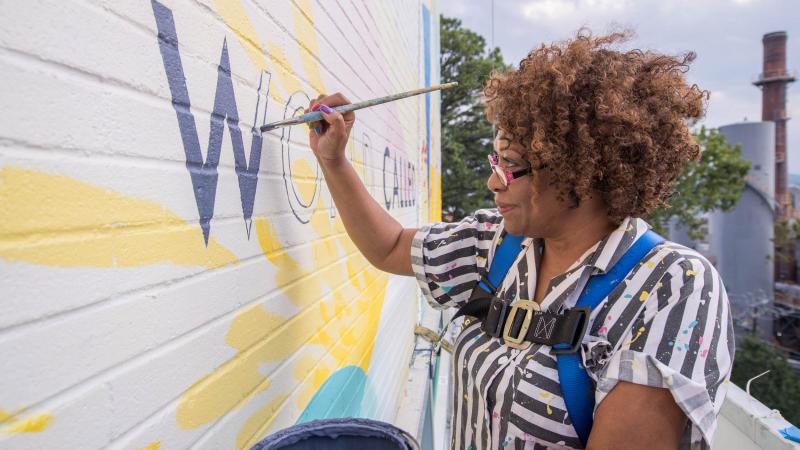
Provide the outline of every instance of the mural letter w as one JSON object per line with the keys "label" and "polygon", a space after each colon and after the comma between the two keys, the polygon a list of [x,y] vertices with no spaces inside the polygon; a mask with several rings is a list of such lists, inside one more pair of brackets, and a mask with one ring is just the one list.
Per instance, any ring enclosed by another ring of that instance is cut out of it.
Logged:
{"label": "mural letter w", "polygon": [[[186,165],[190,175],[205,241],[207,246],[210,232],[210,221],[213,216],[218,175],[217,168],[219,161],[224,128],[226,123],[231,137],[235,160],[235,168],[238,179],[243,213],[249,238],[262,144],[261,133],[255,126],[252,130],[252,139],[249,163],[245,155],[242,134],[238,124],[238,114],[231,76],[231,71],[226,39],[224,40],[219,63],[214,103],[210,121],[210,131],[207,155],[204,162],[194,117],[190,109],[190,100],[178,47],[178,40],[172,11],[157,1],[151,0],[157,26],[159,46],[171,93],[173,107],[176,112],[186,159]],[[262,74],[259,90],[268,89],[269,79]],[[269,95],[259,96],[259,102],[264,98],[264,120],[266,116],[266,100]],[[260,107],[256,104],[256,119]]]}

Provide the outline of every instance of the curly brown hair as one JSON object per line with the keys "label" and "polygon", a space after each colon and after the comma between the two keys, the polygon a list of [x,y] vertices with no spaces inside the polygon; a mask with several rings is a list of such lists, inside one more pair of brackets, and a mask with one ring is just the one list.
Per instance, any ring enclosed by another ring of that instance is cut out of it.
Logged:
{"label": "curly brown hair", "polygon": [[629,29],[594,38],[588,29],[580,29],[572,39],[533,49],[521,62],[519,69],[492,75],[484,88],[488,119],[513,140],[527,148],[527,158],[536,169],[545,167],[554,174],[553,184],[558,186],[560,200],[568,199],[575,208],[594,191],[600,192],[613,221],[619,222],[628,216],[643,217],[668,198],[672,185],[685,163],[699,159],[700,150],[689,130],[689,121],[702,117],[708,92],[687,83],[684,74],[696,56],[693,51],[677,57],[643,50],[620,51],[608,47],[629,40],[633,35]]}

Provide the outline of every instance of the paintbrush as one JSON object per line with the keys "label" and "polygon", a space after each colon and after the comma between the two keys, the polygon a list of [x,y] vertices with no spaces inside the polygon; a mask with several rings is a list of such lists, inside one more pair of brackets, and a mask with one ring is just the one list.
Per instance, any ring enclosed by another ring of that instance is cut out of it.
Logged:
{"label": "paintbrush", "polygon": [[[442,84],[395,94],[355,103],[333,107],[332,109],[341,113],[344,113],[377,105],[433,91],[448,89],[457,85],[457,82]],[[259,128],[262,133],[268,131],[278,128],[293,125],[318,121],[323,120],[321,112],[316,111],[303,114],[299,116],[267,124]]]}

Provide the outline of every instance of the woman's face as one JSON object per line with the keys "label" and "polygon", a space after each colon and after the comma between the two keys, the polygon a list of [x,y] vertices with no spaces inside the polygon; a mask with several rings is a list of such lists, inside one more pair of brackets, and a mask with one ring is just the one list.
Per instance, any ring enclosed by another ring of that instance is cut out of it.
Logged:
{"label": "woman's face", "polygon": [[[557,199],[557,188],[550,186],[551,175],[545,168],[511,180],[508,185],[504,185],[499,175],[493,172],[487,182],[488,188],[495,193],[495,201],[499,211],[504,217],[505,228],[510,234],[539,238],[549,237],[569,209],[567,205]],[[498,156],[498,164],[513,173],[532,166],[525,158],[526,150],[523,146],[507,139],[501,130],[494,142],[494,149]]]}

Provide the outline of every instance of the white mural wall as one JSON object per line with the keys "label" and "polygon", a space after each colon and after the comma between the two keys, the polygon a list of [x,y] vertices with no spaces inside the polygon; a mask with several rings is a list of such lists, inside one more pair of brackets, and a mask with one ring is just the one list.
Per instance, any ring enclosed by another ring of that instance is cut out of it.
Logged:
{"label": "white mural wall", "polygon": [[[414,279],[390,276],[369,266],[346,235],[301,126],[259,134],[259,125],[300,114],[318,94],[339,91],[356,101],[438,83],[438,12],[430,0],[357,1],[175,0],[112,1],[96,0],[0,2],[0,97],[5,110],[0,131],[0,449],[115,449],[248,448],[266,434],[296,423],[326,417],[361,416],[393,421],[406,378],[419,306]],[[440,217],[439,95],[429,94],[358,112],[347,154],[375,199],[407,227]]]}

